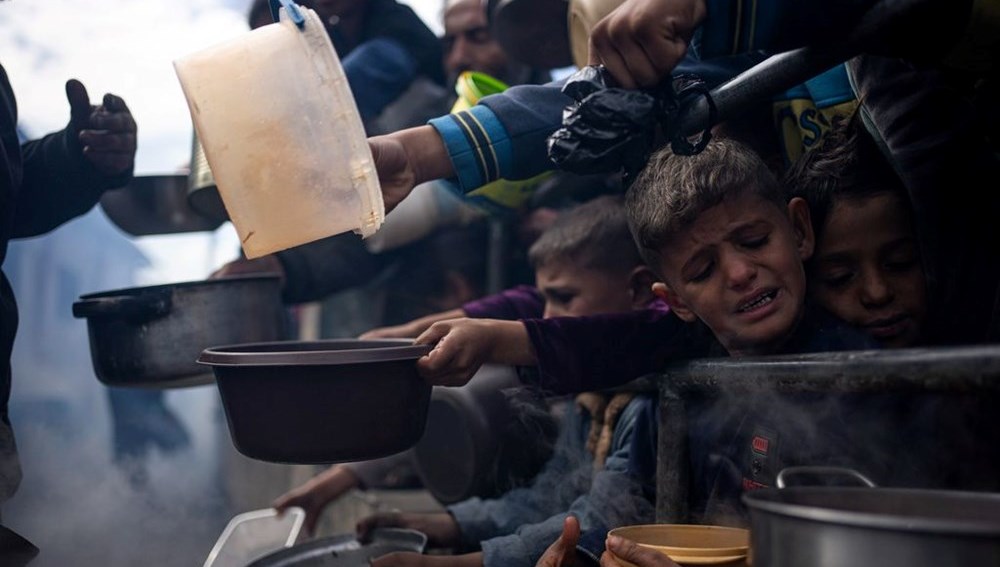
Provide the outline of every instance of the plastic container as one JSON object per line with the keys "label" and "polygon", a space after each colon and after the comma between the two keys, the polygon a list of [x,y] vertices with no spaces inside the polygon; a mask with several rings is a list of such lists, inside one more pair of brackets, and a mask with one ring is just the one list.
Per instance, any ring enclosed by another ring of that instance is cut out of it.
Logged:
{"label": "plastic container", "polygon": [[244,567],[251,562],[281,549],[293,546],[297,542],[306,514],[301,508],[293,507],[280,516],[274,509],[262,509],[239,514],[230,521],[220,536],[205,562],[203,567]]}
{"label": "plastic container", "polygon": [[236,228],[247,258],[253,258],[350,230],[367,237],[376,231],[384,219],[384,208],[374,163],[358,111],[342,68],[320,18],[312,10],[301,8],[301,28],[282,11],[282,21],[256,29],[236,38],[182,58],[174,62],[198,135],[226,210]]}

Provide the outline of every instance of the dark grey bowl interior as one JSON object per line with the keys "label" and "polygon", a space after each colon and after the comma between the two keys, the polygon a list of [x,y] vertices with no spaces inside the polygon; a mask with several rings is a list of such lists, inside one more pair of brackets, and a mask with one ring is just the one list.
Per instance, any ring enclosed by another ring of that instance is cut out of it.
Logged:
{"label": "dark grey bowl interior", "polygon": [[234,445],[245,456],[271,462],[313,464],[373,459],[397,453],[413,446],[423,434],[432,388],[417,375],[415,361],[430,350],[430,346],[415,346],[405,340],[378,340],[366,341],[343,339],[323,341],[295,341],[214,347],[204,351],[198,361],[213,367]]}

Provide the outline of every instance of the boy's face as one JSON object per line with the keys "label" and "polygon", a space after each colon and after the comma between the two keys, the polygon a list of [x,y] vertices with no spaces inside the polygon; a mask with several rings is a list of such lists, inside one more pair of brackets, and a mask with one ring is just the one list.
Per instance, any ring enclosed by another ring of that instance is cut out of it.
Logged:
{"label": "boy's face", "polygon": [[893,194],[885,193],[866,198],[837,200],[831,210],[822,237],[817,243],[816,255],[810,268],[811,292],[824,307],[840,318],[867,331],[887,347],[903,347],[912,345],[919,339],[926,312],[926,288],[912,224],[903,203]]}
{"label": "boy's face", "polygon": [[806,288],[806,279],[802,262],[812,254],[813,236],[806,203],[801,198],[790,201],[786,210],[758,196],[745,194],[725,201],[703,212],[691,226],[672,237],[661,251],[661,270],[666,284],[657,284],[654,290],[664,298],[678,316],[689,323],[699,319],[707,325],[730,354],[767,354],[780,348],[794,330],[803,312]]}
{"label": "boy's face", "polygon": [[625,272],[606,271],[580,267],[571,259],[565,260],[550,260],[536,269],[536,286],[541,293],[545,301],[544,317],[583,316],[610,313],[627,312],[634,308],[635,296],[632,291],[632,273]]}

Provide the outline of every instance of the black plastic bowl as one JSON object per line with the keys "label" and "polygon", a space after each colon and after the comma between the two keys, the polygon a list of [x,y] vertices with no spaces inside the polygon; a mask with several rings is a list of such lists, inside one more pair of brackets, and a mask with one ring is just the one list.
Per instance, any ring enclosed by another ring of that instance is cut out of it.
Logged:
{"label": "black plastic bowl", "polygon": [[408,340],[343,340],[291,341],[223,346],[206,349],[197,361],[213,367],[233,442],[239,452],[251,458],[270,462],[312,464],[365,460],[391,455],[412,447],[423,434],[432,387],[418,376],[415,361],[431,349],[426,345],[415,346]]}

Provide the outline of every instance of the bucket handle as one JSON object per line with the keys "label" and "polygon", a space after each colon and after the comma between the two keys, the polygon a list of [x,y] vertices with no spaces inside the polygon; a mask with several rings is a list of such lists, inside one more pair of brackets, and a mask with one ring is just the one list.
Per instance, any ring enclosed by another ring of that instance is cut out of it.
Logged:
{"label": "bucket handle", "polygon": [[73,304],[72,309],[75,318],[102,318],[121,319],[133,324],[143,324],[163,317],[170,313],[172,308],[172,299],[170,293],[158,293],[135,296],[130,295],[81,299]]}
{"label": "bucket handle", "polygon": [[788,467],[781,470],[776,477],[776,484],[777,488],[781,489],[786,487],[786,479],[790,476],[801,475],[828,476],[846,476],[851,477],[870,488],[875,488],[877,485],[865,475],[853,469],[842,467],[814,466],[798,466],[796,467]]}
{"label": "bucket handle", "polygon": [[272,17],[275,22],[279,22],[279,8],[284,7],[287,15],[296,26],[300,29],[304,29],[305,19],[300,10],[299,6],[292,0],[269,0],[269,4]]}

